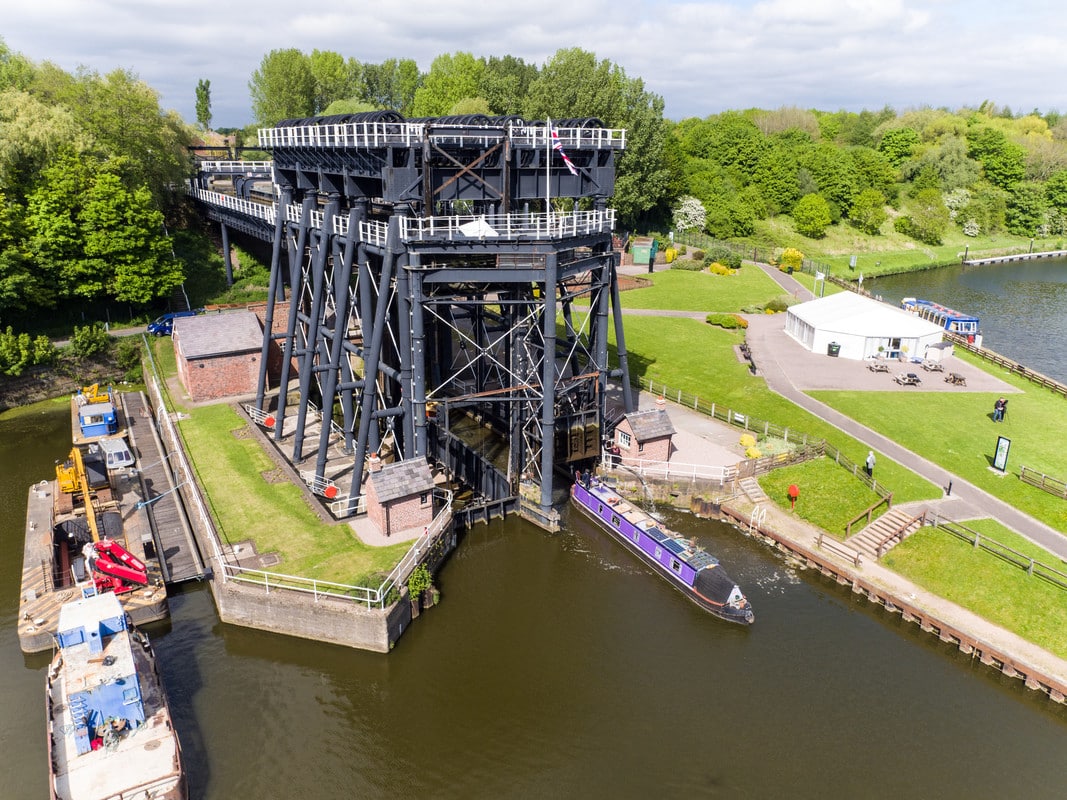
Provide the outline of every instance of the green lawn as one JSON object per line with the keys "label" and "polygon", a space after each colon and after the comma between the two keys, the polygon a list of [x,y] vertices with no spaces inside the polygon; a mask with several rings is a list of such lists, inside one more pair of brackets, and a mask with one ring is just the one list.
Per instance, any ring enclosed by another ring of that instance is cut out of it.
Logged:
{"label": "green lawn", "polygon": [[[787,488],[793,483],[800,489],[795,511],[797,515],[839,539],[844,539],[848,522],[877,502],[881,497],[864,483],[830,459],[823,457],[799,464],[774,470],[759,477],[759,484],[774,502],[786,509],[791,508]],[[875,518],[886,510],[884,504],[875,512]]]}
{"label": "green lawn", "polygon": [[[980,488],[1061,531],[1067,532],[1067,501],[1023,483],[1019,478],[1019,466],[1023,465],[1061,479],[1067,478],[1067,452],[1062,445],[1062,421],[1067,413],[1067,401],[1042,388],[1005,374],[1003,370],[994,367],[990,371],[1024,389],[1023,393],[1009,395],[1009,412],[1003,423],[993,423],[990,415],[997,393],[954,393],[950,396],[937,392],[811,392],[812,396],[974,484]],[[998,436],[1008,437],[1011,441],[1007,475],[990,469]]]}
{"label": "green lawn", "polygon": [[[624,325],[631,378],[649,378],[695,395],[704,400],[805,433],[816,439],[827,439],[858,464],[865,458],[868,448],[822,420],[768,390],[763,379],[751,375],[746,366],[737,360],[733,347],[744,339],[741,331],[717,328],[698,321],[682,318],[628,316]],[[941,497],[941,489],[886,458],[879,458],[879,479],[892,491],[896,502]]]}
{"label": "green lawn", "polygon": [[681,270],[666,270],[648,276],[653,282],[653,286],[623,292],[621,296],[623,308],[709,312],[738,312],[745,306],[762,305],[784,294],[782,288],[761,270],[750,264],[731,276],[714,275],[710,273]]}
{"label": "green lawn", "polygon": [[[883,560],[883,564],[932,592],[964,607],[1063,658],[1067,658],[1067,639],[1062,635],[1067,626],[1067,591],[1057,587],[955,536],[932,527],[925,527],[891,550]],[[1067,571],[1058,558],[992,520],[966,522],[966,526],[1061,571]]]}
{"label": "green lawn", "polygon": [[370,547],[361,543],[347,524],[326,524],[312,511],[299,488],[288,480],[269,482],[262,476],[275,470],[275,464],[248,431],[244,422],[229,405],[219,404],[196,408],[179,424],[199,479],[210,500],[210,507],[222,538],[231,544],[249,539],[253,540],[259,553],[277,552],[283,561],[271,571],[346,584],[376,587],[409,548],[410,542],[385,547]]}

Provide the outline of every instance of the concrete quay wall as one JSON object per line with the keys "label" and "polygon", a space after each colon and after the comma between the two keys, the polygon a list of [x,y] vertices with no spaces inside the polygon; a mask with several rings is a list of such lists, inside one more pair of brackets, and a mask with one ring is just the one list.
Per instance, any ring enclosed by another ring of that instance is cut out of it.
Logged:
{"label": "concrete quay wall", "polygon": [[295,637],[327,642],[353,648],[385,653],[391,650],[412,619],[411,604],[404,595],[399,601],[384,609],[368,608],[353,601],[329,597],[316,597],[311,594],[278,588],[270,588],[231,579],[224,582],[216,575],[210,584],[220,618],[228,623]]}
{"label": "concrete quay wall", "polygon": [[[801,560],[809,567],[834,580],[841,586],[849,586],[854,594],[863,595],[868,601],[882,606],[891,613],[900,613],[903,620],[916,623],[923,631],[935,635],[943,642],[954,644],[963,652],[1007,676],[1022,680],[1027,688],[1044,692],[1051,701],[1067,705],[1067,680],[1032,660],[1011,651],[1007,647],[989,642],[986,638],[943,616],[903,597],[897,592],[877,584],[852,567],[806,547],[795,539],[766,525],[751,525],[751,532],[773,546]],[[750,520],[743,510],[728,503],[721,507],[722,517],[742,530],[750,530]]]}

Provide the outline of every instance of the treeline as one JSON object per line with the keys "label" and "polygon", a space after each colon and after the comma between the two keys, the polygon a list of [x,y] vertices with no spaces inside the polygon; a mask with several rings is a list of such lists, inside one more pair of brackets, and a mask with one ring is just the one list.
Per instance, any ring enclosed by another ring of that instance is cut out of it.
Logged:
{"label": "treeline", "polygon": [[580,49],[561,50],[540,67],[511,56],[482,58],[461,52],[438,56],[423,74],[413,60],[395,59],[372,65],[328,51],[301,52],[293,49],[268,52],[249,82],[256,122],[247,133],[284,119],[392,108],[409,117],[478,113],[493,115],[517,114],[532,119],[594,116],[612,127],[628,128],[628,149],[619,159],[616,194],[612,201],[624,228],[672,227],[677,230],[698,229],[720,239],[744,239],[757,234],[758,222],[785,214],[801,235],[819,239],[835,224],[875,237],[892,230],[927,244],[938,244],[953,224],[968,236],[1008,233],[1019,236],[1046,236],[1067,233],[1067,119],[1055,112],[1018,115],[987,102],[975,108],[830,112],[792,108],[734,111],[674,123],[663,119],[663,100],[614,65]]}
{"label": "treeline", "polygon": [[662,98],[646,90],[641,78],[631,78],[617,65],[578,48],[559,50],[540,68],[513,56],[481,58],[462,52],[436,56],[428,72],[422,74],[413,60],[393,59],[377,64],[365,64],[335,52],[314,50],[310,55],[295,49],[274,50],[265,55],[249,82],[255,124],[244,131],[244,144],[255,146],[256,128],[271,126],[282,120],[383,109],[394,109],[409,118],[462,114],[519,115],[532,120],[598,117],[607,127],[627,129],[627,149],[617,160],[616,191],[612,203],[625,227],[639,227],[665,217],[672,200],[680,194],[682,175],[665,152],[670,138]]}
{"label": "treeline", "polygon": [[73,75],[48,62],[37,64],[12,51],[0,39],[0,322],[24,327],[50,318],[79,319],[85,310],[93,312],[109,301],[140,308],[169,293],[183,281],[183,267],[173,256],[165,225],[165,213],[175,208],[180,185],[188,175],[190,131],[177,114],[160,110],[157,93],[126,70],[117,70],[105,75],[82,69]]}
{"label": "treeline", "polygon": [[758,220],[790,214],[796,231],[812,239],[823,236],[831,225],[846,224],[872,237],[886,232],[888,226],[925,244],[939,244],[952,224],[968,236],[1006,232],[1023,238],[1067,234],[1067,119],[1057,113],[1016,115],[985,102],[978,108],[896,111],[825,112],[796,109],[732,111],[700,119],[688,119],[671,126],[673,145],[678,148],[686,179],[686,196],[674,202],[672,223],[679,229],[700,229],[720,239],[735,239],[754,235]]}

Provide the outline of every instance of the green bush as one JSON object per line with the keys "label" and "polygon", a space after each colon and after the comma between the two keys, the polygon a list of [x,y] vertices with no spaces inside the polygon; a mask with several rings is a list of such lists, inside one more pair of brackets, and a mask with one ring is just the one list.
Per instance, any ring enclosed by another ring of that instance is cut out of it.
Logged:
{"label": "green bush", "polygon": [[701,249],[694,249],[692,257],[694,261],[703,262],[705,258],[705,251]]}
{"label": "green bush", "polygon": [[741,268],[742,262],[742,257],[730,248],[722,245],[717,245],[710,248],[706,253],[704,260],[705,264],[718,263],[722,265],[736,270]]}
{"label": "green bush", "polygon": [[95,323],[84,327],[75,326],[68,348],[69,354],[78,359],[84,359],[107,353],[111,347],[113,342],[112,338],[100,323]]}
{"label": "green bush", "polygon": [[685,271],[700,271],[704,268],[704,264],[700,261],[688,260],[676,260],[670,264],[670,269],[675,269]]}
{"label": "green bush", "polygon": [[142,340],[137,335],[119,338],[116,345],[116,361],[118,365],[124,372],[124,380],[131,382],[140,382],[142,378],[141,366],[142,354]]}
{"label": "green bush", "polygon": [[706,320],[708,324],[713,325],[727,329],[747,329],[748,325],[748,321],[744,318],[736,314],[722,313],[712,313],[707,315]]}
{"label": "green bush", "polygon": [[724,276],[728,276],[735,275],[737,271],[736,269],[726,266],[718,262],[713,262],[708,265],[708,270],[713,274]]}

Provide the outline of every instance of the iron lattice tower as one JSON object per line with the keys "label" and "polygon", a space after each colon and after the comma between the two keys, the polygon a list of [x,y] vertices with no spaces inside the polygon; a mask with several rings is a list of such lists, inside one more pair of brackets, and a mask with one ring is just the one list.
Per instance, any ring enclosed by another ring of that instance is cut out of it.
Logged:
{"label": "iron lattice tower", "polygon": [[[598,456],[607,413],[606,392],[608,377],[622,378],[625,410],[632,410],[612,238],[614,214],[605,203],[614,190],[614,157],[625,145],[624,131],[607,129],[596,120],[560,120],[550,124],[480,116],[405,120],[391,111],[287,121],[260,131],[260,144],[271,151],[274,205],[270,214],[255,208],[252,200],[219,199],[203,188],[204,174],[228,171],[222,163],[205,168],[196,195],[217,219],[245,231],[272,229],[273,252],[257,407],[266,410],[270,343],[276,339],[283,352],[274,437],[292,436],[292,461],[314,460],[315,485],[324,485],[332,440],[339,431],[351,460],[346,511],[356,507],[369,454],[393,447],[396,457],[437,460],[484,495],[497,499],[522,494],[546,514],[552,506],[556,471]],[[461,416],[473,417],[496,432],[494,447],[479,447],[452,429]],[[613,317],[618,361],[609,367],[609,322]],[[271,334],[275,318],[288,321],[284,333]],[[295,419],[286,430],[288,406],[295,404]],[[323,425],[309,424],[321,408]]]}

